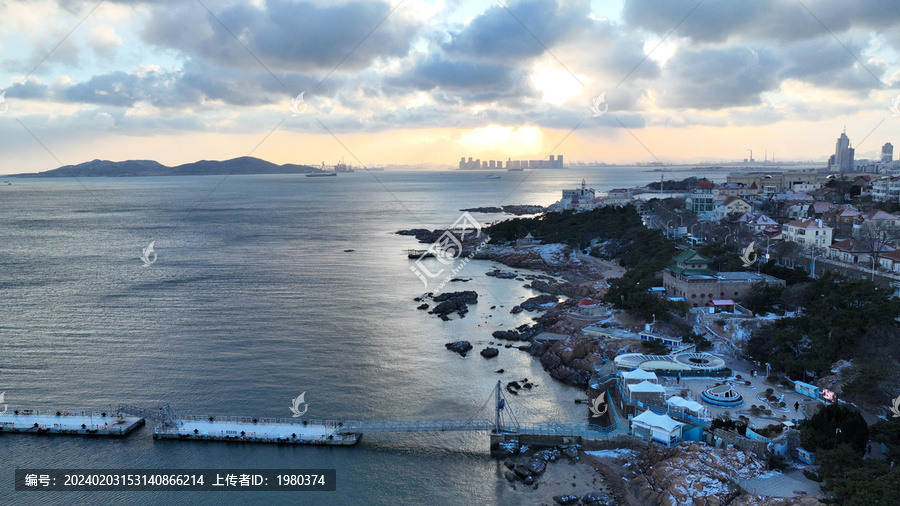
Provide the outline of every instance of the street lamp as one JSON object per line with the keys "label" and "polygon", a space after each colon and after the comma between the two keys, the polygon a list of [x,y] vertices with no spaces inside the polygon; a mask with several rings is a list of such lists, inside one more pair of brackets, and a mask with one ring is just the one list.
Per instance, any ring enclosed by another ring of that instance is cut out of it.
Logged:
{"label": "street lamp", "polygon": [[823,256],[822,254],[817,254],[813,259],[811,265],[811,276],[814,280],[816,278],[815,271],[815,262],[818,257]]}

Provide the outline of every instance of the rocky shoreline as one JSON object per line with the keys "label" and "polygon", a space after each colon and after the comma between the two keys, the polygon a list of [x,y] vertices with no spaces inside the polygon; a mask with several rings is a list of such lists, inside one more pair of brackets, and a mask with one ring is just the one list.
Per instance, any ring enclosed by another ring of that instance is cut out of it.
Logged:
{"label": "rocky shoreline", "polygon": [[[798,505],[821,506],[817,497],[776,498],[743,493],[734,480],[765,478],[778,473],[750,453],[732,448],[715,448],[702,443],[684,443],[672,449],[650,448],[631,442],[626,449],[585,452],[572,445],[534,451],[523,447],[522,453],[507,455],[497,476],[521,496],[521,504],[580,504],[598,506],[617,504],[776,506]],[[640,344],[625,340],[600,341],[580,334],[585,322],[570,317],[578,308],[583,297],[598,300],[605,294],[607,277],[618,273],[609,262],[581,257],[565,245],[541,245],[527,248],[486,248],[481,257],[506,265],[514,271],[492,269],[485,274],[496,279],[528,281],[524,286],[540,293],[512,307],[510,313],[533,312],[533,323],[524,323],[515,328],[493,331],[490,337],[533,355],[553,379],[586,390],[596,362],[607,363],[621,353],[640,351]],[[428,312],[447,320],[453,312],[464,318],[470,304],[477,303],[477,291],[462,291],[435,295],[430,293],[416,299],[420,309],[429,309],[427,299],[439,304]],[[415,235],[422,243],[436,240],[444,231],[412,230],[404,235]],[[533,385],[526,380],[507,382],[505,390],[513,396]],[[445,344],[447,348],[464,356],[474,348],[467,340]],[[499,349],[489,346],[479,352],[486,360],[498,355]],[[521,274],[517,268],[539,270],[545,274]],[[625,315],[614,312],[606,318],[619,318],[629,323]],[[543,339],[541,335],[555,335],[554,339]]]}
{"label": "rocky shoreline", "polygon": [[493,206],[485,207],[479,207],[464,209],[460,209],[461,212],[480,213],[502,213],[519,216],[539,214],[546,211],[545,207],[537,205],[508,205],[497,207]]}

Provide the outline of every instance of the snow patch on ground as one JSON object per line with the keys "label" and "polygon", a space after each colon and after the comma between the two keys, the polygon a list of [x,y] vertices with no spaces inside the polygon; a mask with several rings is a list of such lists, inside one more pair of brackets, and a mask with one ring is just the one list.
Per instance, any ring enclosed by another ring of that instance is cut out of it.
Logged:
{"label": "snow patch on ground", "polygon": [[590,451],[586,451],[585,454],[597,457],[604,458],[625,458],[634,456],[635,454],[634,450],[624,449],[617,449],[613,450],[606,450]]}

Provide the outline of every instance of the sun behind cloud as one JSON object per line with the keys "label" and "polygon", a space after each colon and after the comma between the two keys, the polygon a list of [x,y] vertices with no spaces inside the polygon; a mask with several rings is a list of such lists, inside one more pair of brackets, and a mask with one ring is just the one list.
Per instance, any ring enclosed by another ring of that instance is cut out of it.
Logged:
{"label": "sun behind cloud", "polygon": [[533,152],[541,147],[543,140],[543,134],[540,128],[530,125],[525,125],[516,127],[504,126],[496,124],[491,124],[486,127],[476,128],[461,135],[460,142],[468,148],[479,152],[483,150],[487,152],[494,151],[505,153],[511,156]]}

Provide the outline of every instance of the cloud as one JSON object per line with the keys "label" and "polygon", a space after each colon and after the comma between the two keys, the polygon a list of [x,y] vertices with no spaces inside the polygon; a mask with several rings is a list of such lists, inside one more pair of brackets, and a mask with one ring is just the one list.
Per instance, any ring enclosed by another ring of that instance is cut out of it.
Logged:
{"label": "cloud", "polygon": [[768,50],[745,47],[732,47],[723,49],[683,49],[667,62],[662,79],[656,85],[662,106],[673,108],[719,109],[761,104],[761,93],[777,89],[780,82],[777,76],[781,66],[778,57]]}
{"label": "cloud", "polygon": [[674,36],[688,38],[694,42],[713,43],[741,40],[765,40],[787,42],[813,39],[827,33],[842,34],[853,28],[868,30],[883,30],[900,25],[900,8],[894,0],[871,0],[849,3],[839,0],[824,0],[803,3],[792,0],[759,0],[752,2],[737,2],[725,0],[631,0],[624,5],[623,18],[631,27],[649,30],[659,35],[665,35],[674,29]]}
{"label": "cloud", "polygon": [[381,1],[353,1],[338,5],[320,6],[310,2],[292,2],[284,0],[271,0],[259,7],[245,3],[234,3],[211,14],[194,2],[185,2],[173,7],[153,9],[141,35],[149,44],[179,50],[188,58],[201,60],[228,68],[250,68],[264,65],[272,70],[329,72],[340,64],[341,71],[361,70],[380,58],[407,56],[419,26],[396,12],[390,16],[391,4]]}
{"label": "cloud", "polygon": [[112,58],[115,54],[118,47],[122,45],[122,39],[116,33],[114,28],[109,25],[98,25],[91,29],[87,37],[87,44],[99,55],[106,58]]}
{"label": "cloud", "polygon": [[450,41],[441,45],[447,54],[457,58],[464,57],[511,63],[539,56],[547,50],[587,26],[589,10],[587,2],[565,3],[561,6],[554,0],[524,0],[503,6],[494,5],[463,28],[450,33]]}

